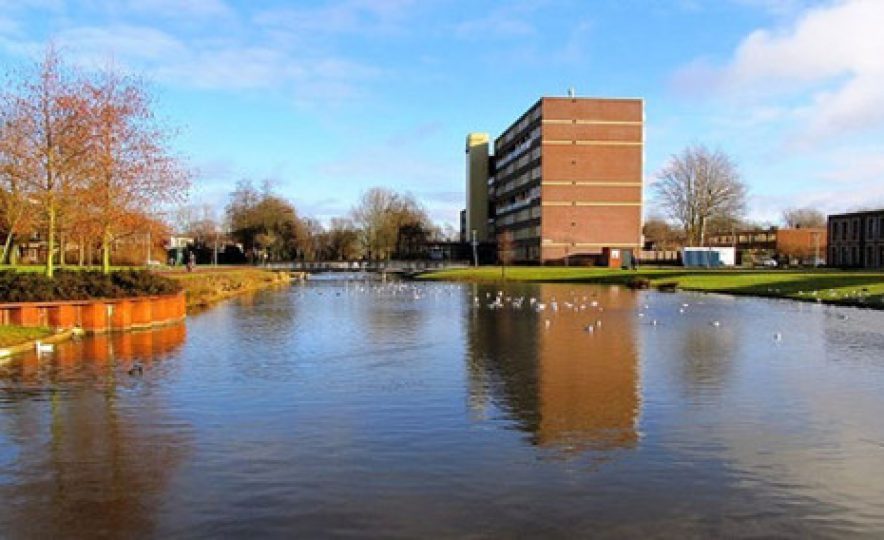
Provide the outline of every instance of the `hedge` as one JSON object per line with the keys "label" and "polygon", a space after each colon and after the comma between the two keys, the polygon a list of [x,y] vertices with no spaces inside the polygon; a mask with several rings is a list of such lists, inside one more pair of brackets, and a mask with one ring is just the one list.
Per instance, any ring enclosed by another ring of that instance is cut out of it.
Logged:
{"label": "hedge", "polygon": [[171,279],[142,270],[131,270],[114,272],[108,275],[94,271],[57,271],[53,279],[37,273],[22,273],[9,270],[0,272],[0,302],[32,302],[78,300],[85,300],[97,298],[116,298],[175,294],[181,290],[181,285]]}

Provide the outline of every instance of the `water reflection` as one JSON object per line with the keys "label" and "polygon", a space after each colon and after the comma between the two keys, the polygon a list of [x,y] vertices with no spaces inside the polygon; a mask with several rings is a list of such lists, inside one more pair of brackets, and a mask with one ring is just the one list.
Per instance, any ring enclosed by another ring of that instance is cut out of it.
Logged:
{"label": "water reflection", "polygon": [[34,353],[0,366],[0,456],[0,501],[0,527],[18,537],[49,538],[101,536],[129,537],[150,534],[156,517],[151,510],[157,506],[175,469],[188,453],[188,428],[168,415],[163,396],[127,372],[133,362],[143,363],[145,372],[155,371],[158,364],[181,347],[185,337],[185,326],[179,325],[152,331],[104,335],[58,345],[54,354],[37,357]]}
{"label": "water reflection", "polygon": [[[223,304],[189,320],[186,343],[183,326],[154,333],[103,336],[65,345],[52,356],[16,358],[0,369],[0,537],[139,536],[299,537],[356,536],[411,537],[572,537],[590,534],[608,537],[874,537],[884,526],[884,424],[877,420],[884,403],[884,313],[780,302],[573,285],[507,285],[502,295],[537,297],[548,309],[488,309],[497,288],[454,284],[394,284],[318,281]],[[129,376],[128,369],[136,360],[145,366],[144,376]]]}
{"label": "water reflection", "polygon": [[[640,408],[638,361],[635,314],[636,295],[614,288],[577,291],[573,286],[543,284],[507,289],[507,295],[533,298],[549,307],[555,302],[559,310],[534,311],[526,300],[522,308],[474,309],[468,321],[469,350],[468,365],[471,409],[482,416],[489,399],[509,414],[533,444],[575,454],[590,450],[608,450],[634,447],[638,438],[636,425]],[[475,287],[473,293],[485,305],[498,293],[491,287]],[[595,328],[591,333],[585,329],[588,324]]]}

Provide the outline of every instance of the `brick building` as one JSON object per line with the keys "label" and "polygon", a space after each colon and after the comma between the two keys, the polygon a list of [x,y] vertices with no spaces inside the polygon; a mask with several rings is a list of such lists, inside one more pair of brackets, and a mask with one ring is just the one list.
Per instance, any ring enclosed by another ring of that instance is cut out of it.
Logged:
{"label": "brick building", "polygon": [[827,251],[827,237],[826,230],[822,228],[780,228],[773,227],[766,229],[739,230],[729,233],[711,235],[708,240],[708,245],[715,247],[736,247],[737,264],[760,264],[767,260],[773,259],[782,264],[802,264],[812,266],[824,264]]}
{"label": "brick building", "polygon": [[870,268],[884,268],[884,209],[879,210],[858,212],[833,215],[828,216],[828,248],[830,265],[841,267]]}
{"label": "brick building", "polygon": [[478,239],[510,245],[510,258],[515,262],[554,263],[589,259],[602,260],[617,257],[621,251],[637,251],[641,244],[644,105],[641,99],[545,97],[537,101],[495,140],[491,157],[487,134],[471,133],[467,139],[467,205],[464,236],[469,237],[468,231],[476,230]]}

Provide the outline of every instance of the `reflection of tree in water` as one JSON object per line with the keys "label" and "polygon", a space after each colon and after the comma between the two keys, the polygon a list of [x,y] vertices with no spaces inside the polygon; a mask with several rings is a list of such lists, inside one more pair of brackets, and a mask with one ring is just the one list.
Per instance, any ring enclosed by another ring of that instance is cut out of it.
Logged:
{"label": "reflection of tree in water", "polygon": [[12,481],[0,485],[0,497],[5,502],[0,513],[0,526],[13,537],[146,536],[152,532],[155,508],[160,504],[169,479],[187,451],[188,439],[187,429],[168,418],[162,398],[126,371],[135,360],[144,364],[146,374],[161,372],[151,370],[184,342],[183,325],[154,331],[100,336],[60,346],[55,355],[39,360],[45,368],[36,367],[34,357],[17,360],[0,371],[0,386],[13,389],[0,404],[6,419],[1,425],[18,457],[12,464]]}
{"label": "reflection of tree in water", "polygon": [[[635,296],[632,292],[603,289],[576,288],[572,286],[542,285],[515,294],[535,295],[548,304],[555,296],[561,305],[577,296],[580,302],[583,295],[599,292],[603,296],[597,300],[609,310],[603,313],[595,311],[571,312],[561,308],[557,315],[549,311],[538,313],[528,309],[514,310],[508,307],[492,311],[485,308],[484,289],[478,290],[484,306],[473,311],[469,327],[470,344],[469,361],[471,406],[475,409],[489,395],[500,408],[512,416],[518,428],[531,434],[531,443],[575,454],[589,449],[602,450],[634,447],[637,441],[636,423],[639,407],[637,355],[634,326]],[[587,321],[604,318],[607,326],[590,336],[583,329]],[[545,319],[551,319],[550,327],[546,328]]]}

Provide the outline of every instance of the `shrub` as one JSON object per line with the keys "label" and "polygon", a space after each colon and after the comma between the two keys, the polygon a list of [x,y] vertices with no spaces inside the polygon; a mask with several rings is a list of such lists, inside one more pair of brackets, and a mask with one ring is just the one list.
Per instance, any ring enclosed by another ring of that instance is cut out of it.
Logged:
{"label": "shrub", "polygon": [[144,271],[121,271],[107,275],[93,271],[58,271],[53,279],[37,273],[21,273],[8,270],[0,272],[0,301],[7,302],[82,300],[94,298],[115,298],[135,296],[148,296],[172,294],[181,290],[180,285],[173,280]]}
{"label": "shrub", "polygon": [[651,280],[647,278],[637,277],[629,280],[626,284],[628,288],[635,289],[646,289],[650,288],[651,284]]}
{"label": "shrub", "polygon": [[674,281],[669,281],[663,282],[657,285],[658,290],[662,292],[673,292],[677,291],[678,287],[678,282]]}

